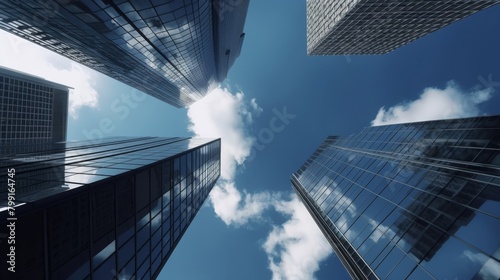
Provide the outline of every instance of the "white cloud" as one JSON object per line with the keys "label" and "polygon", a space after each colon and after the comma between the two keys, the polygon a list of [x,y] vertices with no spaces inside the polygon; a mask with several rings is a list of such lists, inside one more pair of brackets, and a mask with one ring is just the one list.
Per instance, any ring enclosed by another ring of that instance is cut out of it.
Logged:
{"label": "white cloud", "polygon": [[290,219],[280,226],[275,226],[267,238],[263,246],[269,261],[269,267],[273,275],[272,280],[278,280],[284,279],[293,280],[299,280],[314,279],[314,273],[319,270],[319,263],[327,258],[332,252],[331,247],[321,232],[304,206],[294,194],[292,201],[279,201],[275,202],[275,209],[279,212],[290,217]]}
{"label": "white cloud", "polygon": [[247,134],[247,127],[251,122],[252,110],[245,99],[244,93],[240,92],[233,94],[227,89],[219,87],[208,94],[202,99],[190,106],[188,110],[188,116],[191,123],[188,129],[200,137],[221,138],[221,179],[230,181],[234,179],[237,166],[242,164],[250,154],[254,139]]}
{"label": "white cloud", "polygon": [[210,194],[210,198],[214,207],[215,213],[228,225],[232,224],[238,226],[248,223],[251,220],[259,219],[264,210],[265,210],[272,204],[273,200],[272,195],[266,192],[251,194],[244,192],[242,197],[242,194],[235,186],[233,182],[221,182],[217,187],[213,188]]}
{"label": "white cloud", "polygon": [[263,110],[257,103],[255,98],[252,98],[250,104],[252,108],[253,108],[257,115],[259,115]]}
{"label": "white cloud", "polygon": [[0,31],[0,54],[0,65],[47,79],[47,80],[73,87],[70,91],[69,98],[69,114],[74,118],[78,118],[78,110],[84,106],[93,107],[97,107],[98,103],[98,95],[93,81],[95,74],[88,68],[28,41],[4,31]]}
{"label": "white cloud", "polygon": [[387,110],[383,107],[379,109],[378,113],[375,119],[371,121],[372,126],[411,122],[445,119],[469,117],[476,116],[480,113],[478,105],[490,99],[492,96],[493,89],[491,88],[469,92],[462,90],[455,82],[449,81],[445,89],[431,88],[426,88],[418,99],[413,101],[391,107]]}
{"label": "white cloud", "polygon": [[247,101],[243,92],[233,94],[226,88],[218,87],[188,108],[188,115],[190,122],[189,130],[195,133],[198,137],[215,138],[221,138],[221,178],[209,195],[216,214],[228,225],[242,225],[259,216],[271,204],[271,195],[267,193],[250,194],[245,192],[241,193],[235,186],[234,179],[238,166],[242,165],[250,154],[254,139],[247,132],[247,128],[252,122],[254,114],[258,114],[261,110],[255,99]]}
{"label": "white cloud", "polygon": [[319,263],[325,259],[331,254],[332,250],[310,215],[295,195],[291,201],[280,200],[280,194],[272,194],[268,192],[252,193],[238,190],[234,181],[238,166],[243,164],[250,154],[254,139],[247,134],[247,127],[253,122],[253,116],[257,116],[262,110],[254,99],[247,101],[242,91],[233,95],[228,89],[218,88],[189,107],[188,114],[191,123],[189,129],[200,137],[221,138],[221,178],[217,184],[210,193],[210,198],[216,214],[226,225],[241,226],[253,221],[260,220],[267,209],[273,208],[278,212],[291,218],[280,226],[275,226],[268,236],[263,247],[269,259],[269,267],[273,274],[273,279],[313,279],[314,274],[319,268]]}

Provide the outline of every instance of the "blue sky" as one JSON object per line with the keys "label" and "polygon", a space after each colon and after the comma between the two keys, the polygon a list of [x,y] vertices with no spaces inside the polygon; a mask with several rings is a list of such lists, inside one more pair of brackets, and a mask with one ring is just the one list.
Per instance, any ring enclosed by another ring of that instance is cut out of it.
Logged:
{"label": "blue sky", "polygon": [[305,1],[251,1],[245,28],[246,36],[241,55],[232,68],[222,88],[216,90],[189,108],[177,109],[118,82],[15,37],[0,31],[0,65],[10,67],[74,87],[71,93],[68,139],[75,140],[109,136],[187,136],[222,137],[223,162],[221,179],[165,266],[159,279],[330,279],[334,276],[342,279],[348,277],[304,208],[293,194],[289,180],[291,173],[298,169],[328,134],[345,135],[358,132],[365,126],[396,122],[500,114],[500,54],[497,49],[500,44],[500,5],[460,21],[385,55],[377,56],[334,56],[310,57],[306,55]]}

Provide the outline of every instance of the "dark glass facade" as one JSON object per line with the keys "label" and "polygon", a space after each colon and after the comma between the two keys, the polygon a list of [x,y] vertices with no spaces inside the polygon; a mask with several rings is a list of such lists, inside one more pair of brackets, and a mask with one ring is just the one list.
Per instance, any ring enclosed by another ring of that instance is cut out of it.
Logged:
{"label": "dark glass facade", "polygon": [[177,107],[185,107],[200,99],[208,92],[224,80],[231,65],[240,53],[244,35],[243,30],[249,0],[234,1],[230,0],[203,1],[199,0],[144,1],[140,0],[106,0],[46,1],[31,0],[27,1],[7,0],[0,2],[0,28],[74,60]]}
{"label": "dark glass facade", "polygon": [[437,1],[415,0],[307,0],[307,51],[309,55],[339,55],[372,54],[384,54],[468,16],[496,4],[500,3],[500,0],[443,0]]}
{"label": "dark glass facade", "polygon": [[69,87],[48,81],[42,78],[23,73],[0,66],[0,153],[5,153],[5,145],[24,143],[31,143],[54,142],[66,141],[68,109],[68,99]]}
{"label": "dark glass facade", "polygon": [[[2,256],[0,279],[148,279],[156,277],[207,197],[220,174],[220,140],[210,140],[194,138],[146,138],[110,138],[101,140],[58,143],[43,151],[23,154],[15,157],[3,156],[0,162],[1,169],[0,232],[0,249]],[[8,243],[7,223],[15,222],[15,273],[6,270],[11,265],[4,261],[5,254],[13,250]],[[9,208],[7,203],[11,190],[4,183],[10,178],[15,179],[15,208]]]}
{"label": "dark glass facade", "polygon": [[365,128],[361,133],[345,137],[329,136],[300,169],[292,175],[292,185],[341,260],[354,279],[498,279],[500,275],[500,159],[500,116],[495,116],[391,125]]}

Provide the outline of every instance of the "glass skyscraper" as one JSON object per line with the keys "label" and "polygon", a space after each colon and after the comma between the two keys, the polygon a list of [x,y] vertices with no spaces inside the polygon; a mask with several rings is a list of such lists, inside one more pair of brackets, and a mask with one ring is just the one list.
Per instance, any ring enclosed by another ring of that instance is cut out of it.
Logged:
{"label": "glass skyscraper", "polygon": [[230,0],[203,1],[199,0],[186,1],[182,0],[161,1],[127,0],[82,0],[70,1],[6,0],[0,2],[0,28],[69,58],[177,107],[185,107],[200,99],[208,92],[225,79],[228,71],[240,53],[244,37],[243,31],[249,0],[234,1]]}
{"label": "glass skyscraper", "polygon": [[[147,279],[156,277],[200,208],[220,175],[220,139],[212,140],[193,138],[164,138],[144,137],[140,138],[109,138],[95,141],[61,142],[37,151],[14,156],[4,155],[0,157],[1,174],[0,227],[0,250],[3,256],[0,268],[0,279]],[[14,206],[8,204],[14,196]],[[15,272],[8,271],[13,265]]]}
{"label": "glass skyscraper", "polygon": [[66,141],[67,122],[68,112],[68,94],[69,88],[63,85],[48,81],[42,78],[31,75],[6,68],[0,66],[0,154],[5,147],[8,144],[54,142]]}
{"label": "glass skyscraper", "polygon": [[366,128],[360,133],[345,137],[329,136],[298,171],[292,175],[292,185],[353,279],[500,279],[500,116],[448,120],[410,123]]}
{"label": "glass skyscraper", "polygon": [[307,51],[309,55],[384,54],[481,10],[497,4],[500,0],[446,0],[438,1],[416,0],[411,1],[403,0],[307,0]]}

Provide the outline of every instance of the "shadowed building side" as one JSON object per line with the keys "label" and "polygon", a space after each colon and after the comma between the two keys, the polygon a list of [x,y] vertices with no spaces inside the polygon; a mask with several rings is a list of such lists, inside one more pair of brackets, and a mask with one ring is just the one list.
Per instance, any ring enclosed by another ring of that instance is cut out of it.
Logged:
{"label": "shadowed building side", "polygon": [[140,90],[158,99],[177,107],[186,107],[200,99],[224,80],[232,63],[216,58],[222,51],[234,53],[230,59],[234,62],[241,49],[241,36],[248,7],[249,0],[235,1],[224,0],[204,1],[196,0],[187,2],[180,0],[155,2],[134,0],[126,1],[93,0],[59,1],[46,2],[33,0],[27,1],[6,0],[0,3],[0,28],[13,34],[17,35]]}
{"label": "shadowed building side", "polygon": [[[5,252],[15,251],[14,263],[1,262],[0,279],[147,279],[156,278],[215,184],[220,174],[220,140],[192,138],[164,138],[144,137],[140,138],[109,138],[96,141],[81,141],[54,144],[50,151],[27,153],[23,158],[13,157],[2,157],[0,163],[1,170],[15,170],[0,175],[0,180],[7,182],[10,173],[15,180],[15,207],[8,207],[7,200],[2,200],[0,207],[0,251]],[[9,230],[7,223],[15,223],[15,244],[8,244]],[[1,192],[12,196],[12,191],[2,186]],[[15,266],[15,274],[7,269]]]}
{"label": "shadowed building side", "polygon": [[[66,141],[67,127],[68,109],[69,87],[67,86],[48,81],[42,78],[13,70],[0,66],[0,155],[15,154],[31,151],[36,147],[31,144],[39,144]],[[16,144],[15,148],[12,144]]]}

